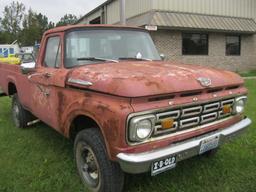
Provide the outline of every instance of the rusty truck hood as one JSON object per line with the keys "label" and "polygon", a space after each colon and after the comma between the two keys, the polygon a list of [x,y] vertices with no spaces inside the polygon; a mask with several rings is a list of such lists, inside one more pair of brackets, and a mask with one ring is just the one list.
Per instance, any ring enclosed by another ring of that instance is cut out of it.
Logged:
{"label": "rusty truck hood", "polygon": [[67,84],[70,85],[110,94],[127,97],[138,97],[163,94],[205,89],[198,80],[198,78],[202,77],[211,79],[211,88],[243,84],[242,78],[236,74],[228,71],[219,70],[213,68],[194,65],[177,64],[166,62],[144,62],[140,61],[136,62],[125,62],[123,61],[118,63],[109,63],[88,65],[76,68],[71,70],[68,76],[68,80],[69,78],[81,81],[87,81],[93,84],[90,86],[85,86],[73,84],[67,81]]}

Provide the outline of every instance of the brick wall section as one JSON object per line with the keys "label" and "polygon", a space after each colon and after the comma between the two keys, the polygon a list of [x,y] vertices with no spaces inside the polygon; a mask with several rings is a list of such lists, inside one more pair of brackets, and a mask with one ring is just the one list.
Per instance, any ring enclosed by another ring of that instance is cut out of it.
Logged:
{"label": "brick wall section", "polygon": [[153,39],[160,53],[164,53],[166,55],[167,59],[171,61],[184,63],[191,64],[197,64],[210,66],[218,68],[230,70],[235,71],[246,71],[256,69],[256,35],[241,35],[241,56],[226,56],[226,34],[220,33],[209,33],[209,56],[182,56],[182,34],[180,31],[160,30],[159,31],[151,33]]}

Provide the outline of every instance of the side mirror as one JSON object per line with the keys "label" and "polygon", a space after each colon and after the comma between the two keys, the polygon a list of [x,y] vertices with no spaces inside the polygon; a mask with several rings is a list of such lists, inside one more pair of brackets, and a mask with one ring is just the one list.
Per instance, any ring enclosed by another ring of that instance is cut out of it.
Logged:
{"label": "side mirror", "polygon": [[167,57],[163,54],[160,54],[160,57],[163,62],[166,58]]}
{"label": "side mirror", "polygon": [[25,63],[21,64],[21,73],[25,75],[35,71],[35,63],[33,62],[31,63]]}

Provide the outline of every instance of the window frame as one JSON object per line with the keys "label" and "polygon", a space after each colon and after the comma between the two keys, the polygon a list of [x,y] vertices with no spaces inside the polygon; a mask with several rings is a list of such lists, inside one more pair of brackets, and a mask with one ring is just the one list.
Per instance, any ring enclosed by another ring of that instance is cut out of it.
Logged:
{"label": "window frame", "polygon": [[[232,56],[230,57],[235,56],[241,56],[241,35],[239,34],[226,34],[225,39],[225,55],[228,56]],[[227,45],[228,47],[227,38],[229,37],[238,37],[239,43],[239,53],[237,54],[228,54],[227,51]]]}
{"label": "window frame", "polygon": [[[182,56],[209,56],[209,33],[203,32],[182,32],[182,51],[181,49],[182,53]],[[206,35],[207,45],[207,53],[205,54],[201,54],[203,53],[198,54],[184,53],[184,48],[183,50],[184,44],[184,35],[188,35],[186,34],[193,35],[193,34],[200,35]]]}
{"label": "window frame", "polygon": [[[61,35],[57,34],[56,35],[48,36],[45,42],[45,46],[44,55],[42,62],[42,66],[46,68],[58,69],[61,68],[62,64],[62,51],[63,53],[62,44],[62,40]],[[55,62],[55,66],[54,67],[48,66],[45,65],[45,60],[47,51],[47,47],[49,40],[49,39],[54,38],[55,38],[58,37],[59,39],[59,44],[58,51],[56,55]],[[57,58],[60,53],[60,62],[58,66],[56,64],[57,64],[56,62],[58,59]]]}

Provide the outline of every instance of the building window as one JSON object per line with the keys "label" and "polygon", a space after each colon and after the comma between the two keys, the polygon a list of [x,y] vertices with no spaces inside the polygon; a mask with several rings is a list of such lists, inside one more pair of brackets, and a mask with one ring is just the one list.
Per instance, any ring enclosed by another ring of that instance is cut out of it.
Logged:
{"label": "building window", "polygon": [[9,52],[10,54],[14,54],[14,48],[9,48]]}
{"label": "building window", "polygon": [[208,36],[207,34],[191,33],[183,33],[182,38],[182,51],[183,55],[208,55]]}
{"label": "building window", "polygon": [[241,53],[241,37],[238,35],[230,35],[226,36],[226,55],[229,56],[239,56]]}

